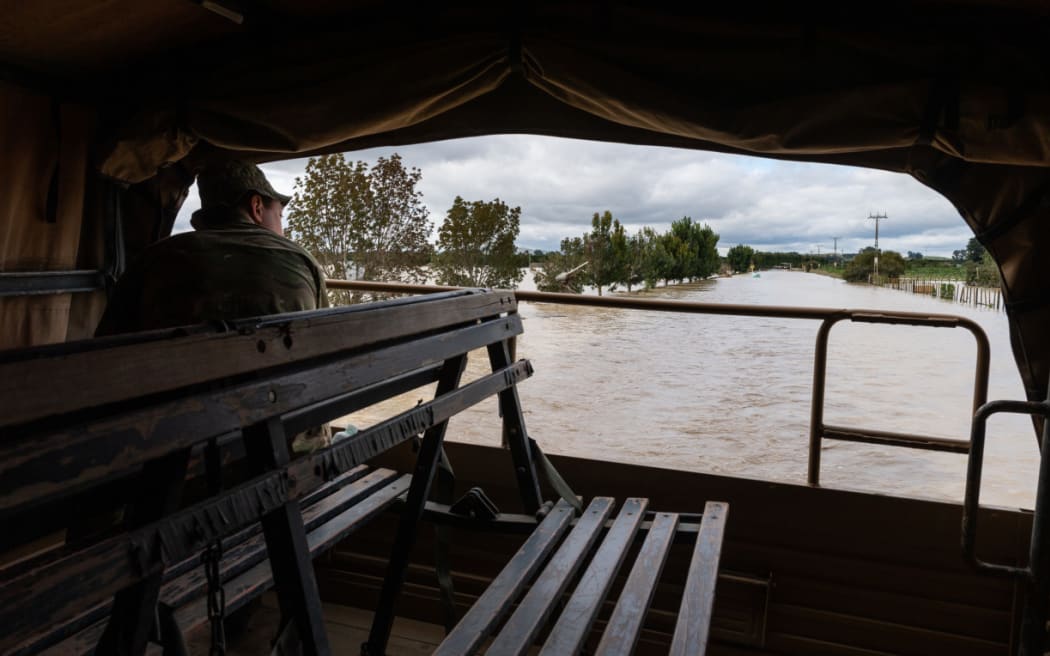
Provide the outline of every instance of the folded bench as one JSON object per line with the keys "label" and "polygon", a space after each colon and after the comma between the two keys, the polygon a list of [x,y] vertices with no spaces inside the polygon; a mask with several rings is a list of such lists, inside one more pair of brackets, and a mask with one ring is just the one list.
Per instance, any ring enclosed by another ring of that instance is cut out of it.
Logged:
{"label": "folded bench", "polygon": [[[564,500],[558,502],[434,653],[443,656],[463,656],[476,653],[492,637],[484,652],[490,656],[527,654],[546,624],[552,624],[539,653],[563,656],[581,652],[616,577],[647,516],[647,499],[630,497],[623,503],[614,522],[607,526],[616,502],[608,497],[595,497],[574,524],[575,509]],[[654,513],[644,529],[644,539],[595,653],[605,655],[632,654],[680,521],[676,513]],[[671,647],[671,655],[701,655],[706,651],[720,553],[728,505],[708,501],[697,536]],[[572,593],[555,620],[551,617],[569,589]],[[497,633],[499,622],[517,603],[516,608]],[[582,564],[589,562],[581,576]]]}
{"label": "folded bench", "polygon": [[[0,520],[9,528],[0,540],[7,564],[0,569],[0,653],[36,653],[71,641],[89,644],[102,632],[103,652],[139,654],[151,643],[178,644],[176,633],[201,621],[201,551],[223,545],[218,577],[227,579],[230,601],[237,604],[273,584],[287,625],[293,622],[306,654],[329,653],[311,558],[401,495],[420,516],[437,468],[448,418],[495,394],[518,436],[511,443],[526,504],[538,509],[541,499],[513,385],[532,374],[528,361],[511,362],[507,342],[522,331],[511,293],[467,290],[366,305],[285,315],[0,353],[0,396],[6,403],[0,422]],[[431,382],[437,384],[435,399],[407,410],[330,447],[293,460],[288,453],[289,436]],[[346,473],[389,448],[419,438],[421,446],[415,475],[386,485],[386,496],[368,494],[321,512],[330,499],[342,499],[336,485]],[[40,545],[41,540],[70,525],[80,515],[106,516],[105,510],[123,507],[124,522],[95,537]],[[208,495],[188,506],[181,493],[195,453],[207,463]],[[468,351],[487,348],[494,373],[460,385]],[[414,539],[416,520],[406,521],[396,542],[390,580],[397,581]],[[250,475],[229,478],[236,452]]]}
{"label": "folded bench", "polygon": [[[441,653],[467,653],[496,628],[518,597],[525,595],[492,647],[519,654],[533,642],[586,561],[585,582],[604,581],[601,591],[578,585],[565,611],[581,608],[592,614],[585,622],[563,614],[547,640],[549,653],[574,653],[589,629],[633,540],[644,535],[642,550],[608,631],[610,644],[633,646],[678,519],[666,513],[644,521],[645,501],[631,498],[613,521],[611,499],[596,498],[578,520],[567,502],[544,502],[537,474],[545,461],[526,431],[516,384],[533,374],[528,360],[513,362],[511,340],[523,331],[512,293],[486,290],[465,290],[366,305],[245,320],[217,327],[205,326],[0,353],[0,396],[10,403],[0,421],[0,520],[10,529],[0,540],[9,562],[0,567],[0,654],[143,654],[149,645],[162,645],[166,656],[183,656],[183,633],[241,605],[271,587],[276,589],[284,629],[293,628],[305,654],[330,654],[311,560],[398,500],[400,516],[366,652],[384,653],[420,522],[428,510],[449,419],[486,398],[497,397],[522,511],[527,518],[548,509],[518,555],[450,635]],[[693,647],[705,644],[725,507],[709,506],[697,544],[695,574],[691,572],[675,638]],[[434,397],[316,452],[292,459],[287,450],[291,435],[433,382]],[[102,535],[39,547],[40,539],[68,526],[80,515],[98,515],[123,507],[124,524],[107,526]],[[410,473],[361,466],[394,446],[417,442],[416,463]],[[467,383],[461,381],[469,352],[486,351],[492,373]],[[189,503],[182,494],[188,472],[206,483],[207,493]],[[553,556],[525,594],[526,588],[552,552]]]}
{"label": "folded bench", "polygon": [[[374,469],[362,464],[325,485],[304,499],[302,515],[311,557],[322,553],[351,534],[360,526],[388,508],[408,490],[411,477],[388,469]],[[176,654],[186,653],[181,638],[185,634],[207,622],[207,579],[200,566],[199,553],[167,569],[159,597],[160,625],[173,633],[163,637]],[[261,529],[257,525],[224,539],[219,572],[224,591],[225,613],[232,613],[254,598],[273,587],[273,578]],[[78,656],[93,653],[105,629],[111,605],[105,602],[64,628],[63,632],[73,634],[39,653],[51,656]],[[62,636],[57,630],[40,637],[40,642],[53,642]],[[34,644],[11,655],[37,652]]]}

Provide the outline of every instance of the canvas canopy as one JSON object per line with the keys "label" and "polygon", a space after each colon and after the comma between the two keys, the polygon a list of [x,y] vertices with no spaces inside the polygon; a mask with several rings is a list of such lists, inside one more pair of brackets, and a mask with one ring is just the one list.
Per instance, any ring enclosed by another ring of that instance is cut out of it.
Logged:
{"label": "canvas canopy", "polygon": [[[702,149],[870,167],[907,173],[946,196],[1001,266],[1015,356],[1030,399],[1045,399],[1050,368],[1050,269],[1042,258],[1050,239],[1050,57],[1045,47],[1050,21],[1050,5],[1036,1],[977,0],[851,3],[830,10],[818,3],[728,3],[682,9],[624,2],[526,2],[498,5],[308,1],[275,1],[251,4],[220,0],[151,2],[65,0],[3,7],[0,59],[4,64],[3,102],[32,93],[39,107],[86,108],[97,120],[30,143],[17,137],[22,127],[10,112],[0,134],[5,170],[35,165],[37,187],[70,134],[85,135],[91,168],[144,192],[151,202],[127,213],[125,229],[153,236],[166,233],[196,169],[208,159],[237,156],[263,161],[313,154],[494,133],[528,133]],[[9,226],[40,218],[11,198],[2,200],[6,223],[2,267],[8,270],[31,245]],[[22,162],[31,151],[42,165]]]}

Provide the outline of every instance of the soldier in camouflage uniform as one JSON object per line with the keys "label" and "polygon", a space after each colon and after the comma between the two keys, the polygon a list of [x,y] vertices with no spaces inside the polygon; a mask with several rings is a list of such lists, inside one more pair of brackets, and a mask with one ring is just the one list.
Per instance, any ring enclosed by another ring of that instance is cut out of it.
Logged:
{"label": "soldier in camouflage uniform", "polygon": [[104,335],[179,326],[215,320],[224,320],[328,307],[323,270],[309,253],[282,235],[281,214],[290,197],[276,192],[256,165],[234,161],[203,170],[197,180],[202,207],[190,219],[195,231],[172,236],[148,247],[119,280],[95,335]]}

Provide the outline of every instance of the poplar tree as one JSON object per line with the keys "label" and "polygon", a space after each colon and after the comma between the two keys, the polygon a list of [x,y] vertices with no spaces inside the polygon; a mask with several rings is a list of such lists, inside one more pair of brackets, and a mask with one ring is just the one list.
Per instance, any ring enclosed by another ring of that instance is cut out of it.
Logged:
{"label": "poplar tree", "polygon": [[607,210],[603,214],[594,213],[592,220],[592,231],[584,237],[584,246],[585,256],[589,264],[587,271],[589,282],[597,289],[598,295],[602,295],[603,287],[614,283],[617,279],[611,238],[613,219],[611,212]]}

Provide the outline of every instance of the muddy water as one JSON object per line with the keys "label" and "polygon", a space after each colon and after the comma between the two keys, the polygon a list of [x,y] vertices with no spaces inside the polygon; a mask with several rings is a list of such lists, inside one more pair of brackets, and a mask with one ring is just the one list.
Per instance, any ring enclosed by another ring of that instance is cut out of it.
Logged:
{"label": "muddy water", "polygon": [[[518,341],[518,356],[531,359],[537,373],[519,387],[529,432],[547,452],[780,481],[805,482],[816,321],[692,315],[522,303],[525,333]],[[831,331],[825,423],[963,439],[968,438],[975,363],[974,338],[965,330],[840,323]],[[887,289],[850,285],[832,278],[796,272],[776,271],[641,292],[640,296],[691,301],[859,308],[959,314],[979,322],[993,345],[989,398],[1023,398],[1022,386],[1010,353],[1006,318],[1002,313]],[[825,441],[821,479],[825,486],[952,500],[962,500],[966,456],[841,442]],[[1011,416],[991,421],[981,503],[1030,508],[1033,500],[1038,453],[1029,420]],[[500,426],[493,400],[451,420],[448,439],[496,446],[500,440]],[[362,427],[427,395],[425,389],[350,418]],[[469,379],[486,373],[487,361],[481,352],[470,358]]]}

